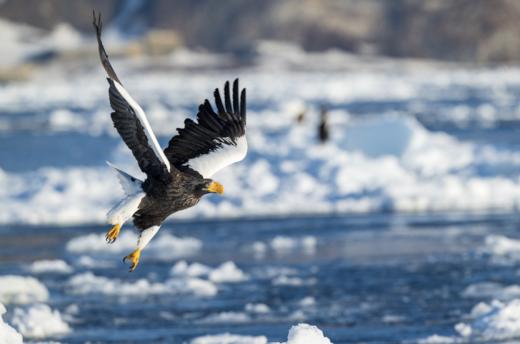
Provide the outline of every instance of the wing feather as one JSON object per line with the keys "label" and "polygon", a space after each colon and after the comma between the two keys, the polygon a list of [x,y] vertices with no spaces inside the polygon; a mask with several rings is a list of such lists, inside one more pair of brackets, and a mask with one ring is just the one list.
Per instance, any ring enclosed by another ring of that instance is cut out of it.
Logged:
{"label": "wing feather", "polygon": [[245,137],[245,119],[246,115],[245,102],[245,90],[239,93],[238,79],[233,82],[233,91],[231,96],[229,81],[224,84],[224,102],[218,89],[214,90],[214,95],[217,111],[216,113],[207,98],[199,107],[197,122],[189,119],[185,121],[185,127],[177,130],[179,134],[172,138],[164,152],[172,165],[181,170],[196,172],[205,178],[208,178],[221,169],[244,158],[247,152],[247,141]]}
{"label": "wing feather", "polygon": [[110,105],[114,111],[111,115],[114,125],[117,130],[126,144],[131,150],[139,165],[140,169],[148,175],[159,176],[163,176],[170,171],[170,165],[169,161],[162,150],[143,110],[122,85],[109,60],[108,55],[105,50],[101,38],[102,27],[101,14],[96,19],[96,14],[93,13],[94,18],[93,25],[95,29],[100,60],[108,76]]}

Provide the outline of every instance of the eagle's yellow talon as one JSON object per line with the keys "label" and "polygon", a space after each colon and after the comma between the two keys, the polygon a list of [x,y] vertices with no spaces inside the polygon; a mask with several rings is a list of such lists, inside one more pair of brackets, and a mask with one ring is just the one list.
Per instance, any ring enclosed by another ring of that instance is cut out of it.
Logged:
{"label": "eagle's yellow talon", "polygon": [[123,258],[123,262],[126,262],[127,259],[131,261],[130,270],[128,271],[133,272],[139,263],[139,260],[141,252],[141,249],[138,248],[130,254]]}
{"label": "eagle's yellow talon", "polygon": [[106,235],[106,239],[107,243],[111,244],[115,242],[120,232],[121,226],[120,224],[116,224],[108,231]]}

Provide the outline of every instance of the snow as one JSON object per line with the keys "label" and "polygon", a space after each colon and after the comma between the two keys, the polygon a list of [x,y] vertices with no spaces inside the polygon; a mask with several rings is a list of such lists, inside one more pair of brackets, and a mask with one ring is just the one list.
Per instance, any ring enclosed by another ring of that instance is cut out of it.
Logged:
{"label": "snow", "polygon": [[[136,248],[138,237],[131,228],[124,229],[114,244],[107,245],[104,234],[90,234],[74,238],[69,241],[66,246],[67,251],[74,254],[100,254],[98,253],[113,255],[125,255],[131,252]],[[159,234],[146,248],[147,255],[160,260],[172,260],[176,258],[188,256],[195,254],[202,248],[202,242],[198,239],[191,237],[178,237],[168,233],[164,233],[165,229],[162,229],[163,233]]]}
{"label": "snow", "polygon": [[454,326],[455,332],[459,335],[450,337],[434,335],[420,341],[420,343],[454,343],[482,341],[502,341],[517,338],[520,334],[520,299],[511,299],[513,300],[503,302],[495,299],[488,303],[482,302],[474,306],[469,315],[470,320],[458,323]]}
{"label": "snow", "polygon": [[189,264],[185,261],[179,261],[171,269],[170,273],[175,276],[189,276],[193,277],[204,276],[208,278],[211,282],[218,283],[233,283],[242,282],[248,280],[249,276],[239,269],[234,262],[230,261],[225,262],[214,268],[196,262]]}
{"label": "snow", "polygon": [[61,274],[68,274],[74,271],[73,270],[72,267],[66,262],[62,260],[39,260],[34,262],[30,265],[29,270],[34,274],[52,273]]}
{"label": "snow", "polygon": [[[505,99],[516,99],[514,91],[520,79],[520,69],[466,70],[427,70],[398,73],[392,70],[363,70],[345,73],[301,73],[265,70],[261,69],[240,72],[242,85],[247,87],[253,105],[248,112],[248,131],[249,153],[245,160],[229,167],[214,177],[227,189],[223,197],[206,196],[196,207],[176,214],[176,218],[222,217],[348,212],[395,211],[399,212],[513,210],[520,206],[520,153],[506,147],[459,140],[443,132],[431,131],[413,117],[415,113],[427,112],[432,102],[444,104],[443,99],[462,98],[468,93],[489,94],[487,109],[465,109],[473,122],[485,118],[486,123],[520,118],[519,112],[513,107],[501,112]],[[109,169],[101,161],[99,166],[42,167],[17,173],[0,170],[0,202],[4,205],[0,223],[62,224],[103,223],[107,211],[122,198],[122,193]],[[0,110],[10,114],[0,119],[0,130],[30,129],[83,134],[94,137],[107,134],[117,138],[110,121],[103,78],[95,73],[78,75],[54,75],[51,85],[43,75],[30,83],[8,84],[0,90]],[[192,75],[185,72],[147,72],[137,71],[124,82],[146,111],[152,126],[161,141],[167,140],[182,123],[186,115],[195,111],[198,102],[206,97],[230,75],[219,72]],[[330,104],[330,122],[333,127],[330,143],[316,145],[317,102]],[[405,108],[357,116],[349,109],[359,103],[377,104],[396,102]],[[137,171],[134,159],[121,142],[111,153],[118,165]],[[307,109],[306,122],[295,126],[294,117],[303,108]],[[435,114],[452,122],[449,104]],[[20,108],[31,115],[17,116]],[[77,97],[77,88],[82,89],[82,97]],[[44,115],[39,109],[50,109]],[[317,81],[323,87],[315,88]]]}
{"label": "snow", "polygon": [[57,310],[52,310],[48,305],[42,304],[38,304],[25,308],[15,308],[12,318],[12,325],[17,328],[23,336],[30,338],[43,338],[53,336],[64,335],[72,331],[69,326],[63,319],[59,311]]}
{"label": "snow", "polygon": [[233,283],[245,281],[248,279],[248,276],[241,270],[236,266],[234,262],[229,261],[222,264],[218,267],[209,273],[209,279],[216,283]]}
{"label": "snow", "polygon": [[21,334],[19,333],[12,327],[8,324],[4,322],[2,318],[6,311],[4,305],[0,302],[0,344],[19,344],[23,343],[23,339]]}
{"label": "snow", "polygon": [[479,248],[478,252],[491,256],[494,262],[501,263],[508,263],[515,262],[520,260],[520,240],[512,238],[507,237],[502,235],[497,235],[493,234],[485,237],[483,245]]}
{"label": "snow", "polygon": [[288,336],[287,342],[282,343],[284,344],[333,344],[323,333],[318,327],[303,323],[299,324],[291,327]]}
{"label": "snow", "polygon": [[150,295],[173,294],[186,294],[203,297],[211,297],[217,295],[218,289],[211,281],[191,277],[183,278],[175,278],[169,279],[163,282],[156,282],[143,278],[132,281],[127,281],[116,279],[112,279],[105,277],[96,275],[91,272],[87,272],[71,277],[67,283],[67,288],[70,293],[82,295],[87,294],[96,294],[120,296],[133,296],[144,297]]}
{"label": "snow", "polygon": [[12,303],[19,304],[27,304],[37,302],[42,302],[47,301],[49,297],[49,293],[46,287],[36,279],[32,277],[27,277],[12,275],[0,276],[0,302],[6,304]]}
{"label": "snow", "polygon": [[226,333],[222,334],[201,336],[194,339],[189,343],[193,344],[267,344],[267,338],[264,336],[253,336],[237,335]]}

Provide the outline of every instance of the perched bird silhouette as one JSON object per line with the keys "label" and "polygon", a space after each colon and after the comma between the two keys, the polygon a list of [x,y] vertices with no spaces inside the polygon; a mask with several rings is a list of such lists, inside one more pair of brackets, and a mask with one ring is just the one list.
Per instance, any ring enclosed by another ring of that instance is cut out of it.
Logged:
{"label": "perched bird silhouette", "polygon": [[328,111],[326,107],[322,106],[320,110],[320,120],[318,128],[318,137],[320,142],[323,143],[327,142],[329,138],[328,117]]}
{"label": "perched bird silhouette", "polygon": [[100,59],[107,74],[110,104],[113,110],[111,116],[114,126],[137,161],[139,167],[146,175],[146,179],[142,181],[115,167],[126,197],[107,213],[108,222],[114,226],[106,234],[107,243],[112,243],[116,240],[124,223],[131,218],[140,233],[135,250],[122,259],[131,261],[130,272],[137,267],[142,251],[158,231],[164,220],[173,213],[196,205],[203,196],[209,193],[223,194],[223,185],[209,178],[215,173],[225,167],[244,158],[247,152],[247,143],[245,135],[246,119],[246,92],[244,88],[239,94],[238,79],[234,81],[231,94],[229,82],[224,83],[224,103],[217,88],[214,93],[216,112],[207,99],[199,107],[196,121],[186,119],[183,128],[170,140],[168,146],[162,151],[143,110],[122,85],[110,62],[101,40],[102,24],[100,15],[96,18],[95,11],[93,24],[96,32]]}

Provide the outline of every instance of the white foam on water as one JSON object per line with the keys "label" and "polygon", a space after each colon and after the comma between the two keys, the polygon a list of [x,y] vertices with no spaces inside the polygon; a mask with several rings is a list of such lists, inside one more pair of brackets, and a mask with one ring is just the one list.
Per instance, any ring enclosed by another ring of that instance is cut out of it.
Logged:
{"label": "white foam on water", "polygon": [[12,323],[23,336],[30,338],[43,338],[51,336],[58,336],[67,334],[72,331],[70,327],[63,319],[59,311],[51,309],[48,305],[42,304],[35,304],[37,305],[32,305],[27,308],[15,308],[12,318]]}
{"label": "white foam on water", "polygon": [[19,333],[12,327],[8,324],[4,322],[3,317],[6,311],[4,305],[0,302],[0,344],[23,344],[23,336]]}
{"label": "white foam on water", "polygon": [[14,303],[17,304],[28,304],[36,302],[43,302],[47,301],[49,297],[49,293],[46,287],[36,279],[32,277],[28,277],[13,275],[0,276],[0,302],[6,304]]}

